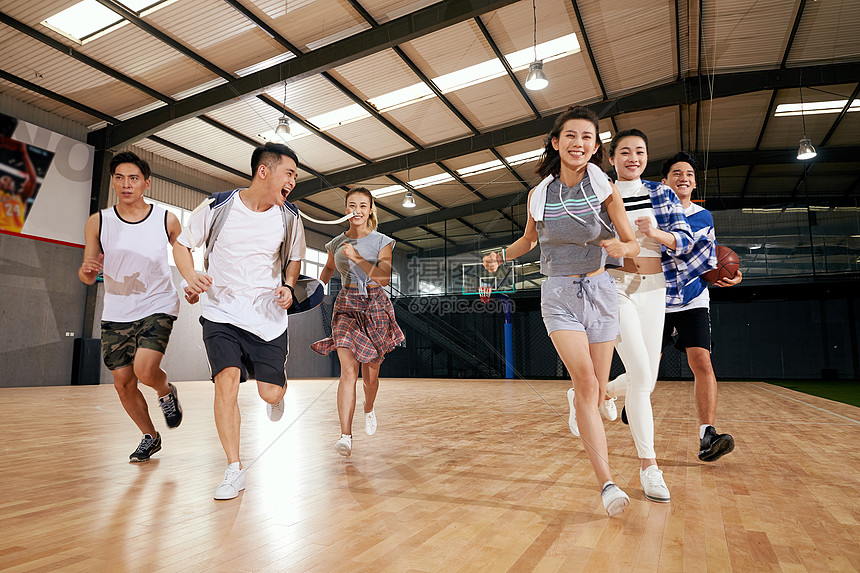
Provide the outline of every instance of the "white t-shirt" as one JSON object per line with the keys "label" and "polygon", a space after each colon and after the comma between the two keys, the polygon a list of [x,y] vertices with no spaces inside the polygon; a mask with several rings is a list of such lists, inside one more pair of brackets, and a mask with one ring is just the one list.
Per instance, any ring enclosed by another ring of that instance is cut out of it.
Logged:
{"label": "white t-shirt", "polygon": [[[278,263],[279,250],[285,234],[283,217],[277,205],[264,212],[254,212],[245,205],[238,193],[231,199],[233,203],[209,257],[208,275],[212,277],[212,284],[200,299],[202,316],[210,321],[231,324],[254,334],[267,342],[283,334],[288,324],[287,311],[278,306],[274,290],[281,285],[280,270]],[[178,241],[186,247],[197,247],[201,245],[212,220],[213,210],[206,208],[201,210],[189,221],[188,225],[197,244],[192,246],[186,232],[181,235]],[[301,260],[304,254],[305,242],[302,221],[296,221],[291,230],[289,260]]]}

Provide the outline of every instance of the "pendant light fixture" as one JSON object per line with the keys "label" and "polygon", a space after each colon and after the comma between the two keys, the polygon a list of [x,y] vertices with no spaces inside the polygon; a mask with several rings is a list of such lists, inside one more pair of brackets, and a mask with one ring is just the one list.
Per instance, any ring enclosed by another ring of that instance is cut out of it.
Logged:
{"label": "pendant light fixture", "polygon": [[416,203],[411,190],[407,190],[406,194],[402,202],[402,206],[405,208],[412,208],[416,207]]}
{"label": "pendant light fixture", "polygon": [[817,156],[817,153],[812,143],[811,139],[807,137],[805,123],[805,117],[802,90],[802,83],[800,89],[801,113],[803,129],[803,137],[800,141],[797,156],[797,160],[806,160],[811,159]]}
{"label": "pendant light fixture", "polygon": [[291,130],[290,126],[289,119],[286,115],[287,83],[285,79],[284,84],[284,93],[283,114],[278,120],[278,124],[275,130],[275,133],[283,137],[287,137],[291,135]]}
{"label": "pendant light fixture", "polygon": [[534,24],[533,31],[533,35],[534,61],[530,64],[527,78],[525,82],[525,88],[532,91],[541,90],[547,87],[549,82],[546,75],[543,70],[543,62],[537,58],[536,43],[536,9],[535,0],[533,0],[533,20]]}

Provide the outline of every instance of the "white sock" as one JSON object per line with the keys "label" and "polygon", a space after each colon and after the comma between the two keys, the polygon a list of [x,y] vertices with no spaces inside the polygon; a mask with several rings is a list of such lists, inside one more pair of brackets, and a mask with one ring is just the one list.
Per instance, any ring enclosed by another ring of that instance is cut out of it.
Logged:
{"label": "white sock", "polygon": [[702,424],[699,429],[700,441],[704,436],[707,429],[707,428],[711,426],[710,424]]}
{"label": "white sock", "polygon": [[228,465],[228,469],[231,469],[240,470],[240,464],[239,462],[235,462],[233,463]]}
{"label": "white sock", "polygon": [[602,496],[605,491],[606,491],[609,486],[614,485],[615,485],[613,481],[609,480],[603,486],[601,493]]}

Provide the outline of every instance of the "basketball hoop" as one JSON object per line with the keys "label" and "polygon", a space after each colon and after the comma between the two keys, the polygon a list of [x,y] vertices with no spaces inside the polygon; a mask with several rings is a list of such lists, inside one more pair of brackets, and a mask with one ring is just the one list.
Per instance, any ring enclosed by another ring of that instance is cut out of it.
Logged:
{"label": "basketball hoop", "polygon": [[491,285],[487,284],[482,284],[478,289],[481,302],[485,304],[490,300],[493,289]]}

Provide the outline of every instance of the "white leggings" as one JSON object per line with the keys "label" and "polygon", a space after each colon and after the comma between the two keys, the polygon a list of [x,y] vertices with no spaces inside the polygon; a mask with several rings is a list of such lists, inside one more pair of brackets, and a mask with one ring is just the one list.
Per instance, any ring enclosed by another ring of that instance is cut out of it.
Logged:
{"label": "white leggings", "polygon": [[615,278],[618,295],[620,327],[620,335],[615,347],[625,367],[627,373],[609,383],[607,391],[610,395],[626,395],[625,407],[630,428],[640,459],[655,459],[653,414],[650,397],[656,383],[660,359],[665,313],[665,279],[662,273],[650,275],[640,275],[612,269],[611,274]]}

